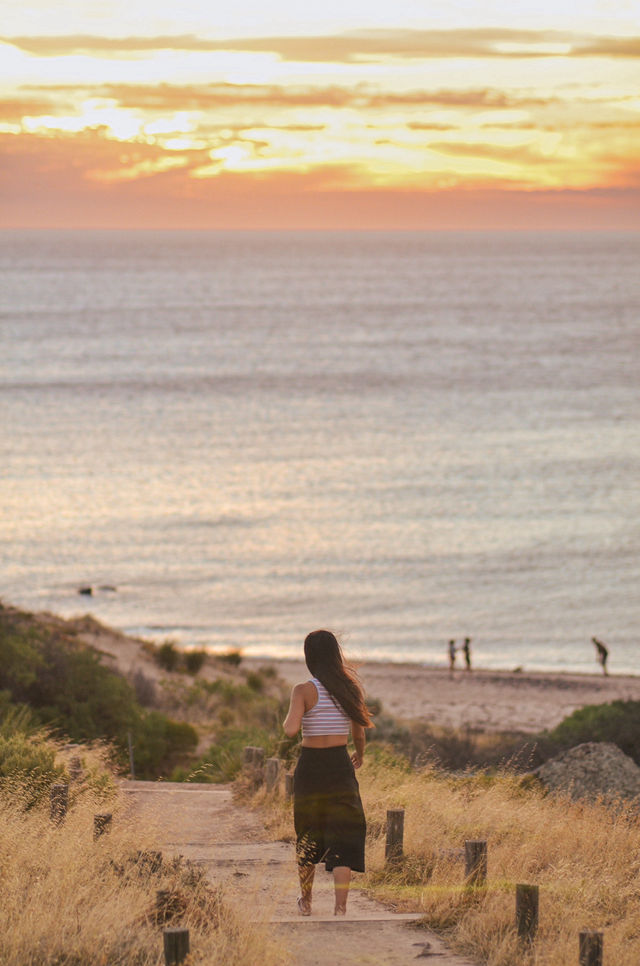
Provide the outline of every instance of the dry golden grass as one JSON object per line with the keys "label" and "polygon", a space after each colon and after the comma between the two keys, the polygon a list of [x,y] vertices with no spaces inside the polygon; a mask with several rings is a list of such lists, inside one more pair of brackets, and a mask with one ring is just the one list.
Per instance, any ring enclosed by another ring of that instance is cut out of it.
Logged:
{"label": "dry golden grass", "polygon": [[[171,894],[167,923],[190,929],[191,950],[190,963],[211,966],[283,966],[287,958],[262,927],[248,923],[242,911],[236,912],[222,889],[208,885],[200,869],[182,861],[164,862],[158,872],[139,859],[140,850],[153,849],[142,830],[127,819],[126,809],[116,793],[109,802],[86,787],[75,798],[66,820],[59,827],[50,822],[48,806],[24,811],[15,796],[0,798],[0,963],[4,966],[156,966],[163,961],[162,923],[157,918],[156,891],[169,890]],[[93,814],[106,811],[113,812],[113,831],[93,841]]]}
{"label": "dry golden grass", "polygon": [[[640,814],[633,807],[580,804],[543,794],[537,786],[525,786],[519,776],[506,774],[493,778],[482,776],[455,778],[431,770],[413,771],[388,757],[371,755],[358,775],[368,823],[367,874],[363,884],[370,894],[401,909],[424,912],[425,924],[442,934],[451,948],[491,966],[577,966],[579,933],[587,928],[604,932],[605,962],[622,966],[637,966],[640,961]],[[520,945],[515,932],[515,887],[518,882],[540,886],[539,930],[532,949]],[[475,839],[488,840],[488,888],[469,892],[464,886],[464,841]],[[394,869],[385,868],[386,810],[392,808],[405,808],[404,860]],[[262,810],[272,832],[284,838],[292,834],[291,806],[261,791],[252,799]]]}
{"label": "dry golden grass", "polygon": [[[640,823],[637,808],[579,804],[545,795],[535,787],[524,787],[518,776],[448,778],[431,771],[413,772],[373,761],[361,774],[361,785],[372,836],[368,852],[370,888],[375,895],[424,912],[427,925],[446,933],[451,946],[493,966],[568,966],[578,962],[578,936],[582,929],[603,930],[606,961],[621,966],[636,966],[640,961]],[[521,948],[515,935],[515,884],[536,884],[540,889],[539,931],[532,951]],[[464,841],[484,838],[488,844],[488,887],[472,895],[464,887]],[[405,807],[405,859],[396,872],[384,870],[386,809]]]}

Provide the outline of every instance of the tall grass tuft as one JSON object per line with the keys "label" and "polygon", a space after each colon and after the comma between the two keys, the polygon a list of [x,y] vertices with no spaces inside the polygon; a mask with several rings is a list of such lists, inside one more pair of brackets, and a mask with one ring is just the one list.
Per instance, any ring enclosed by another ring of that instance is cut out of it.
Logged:
{"label": "tall grass tuft", "polygon": [[[570,966],[578,961],[578,933],[585,928],[605,931],[606,960],[619,966],[636,966],[640,961],[640,822],[637,808],[621,803],[615,809],[602,804],[579,804],[551,795],[513,775],[453,777],[431,770],[414,771],[386,756],[372,757],[359,775],[370,829],[368,886],[377,897],[392,901],[400,908],[423,911],[426,924],[445,934],[452,946],[492,966]],[[515,884],[538,884],[540,891],[540,925],[532,950],[521,947],[515,934]],[[464,841],[474,839],[488,840],[489,876],[486,890],[467,890],[464,886]],[[405,807],[405,858],[396,868],[386,869],[384,859],[386,809]]]}
{"label": "tall grass tuft", "polygon": [[[424,925],[440,933],[451,948],[489,966],[577,966],[579,933],[587,928],[604,932],[605,962],[622,966],[637,966],[640,961],[640,814],[636,806],[619,802],[614,808],[602,803],[586,804],[546,794],[538,783],[513,773],[455,775],[430,768],[413,769],[407,760],[381,747],[370,746],[358,776],[368,824],[367,874],[353,883],[400,911],[418,911],[424,915]],[[539,929],[532,947],[525,946],[517,939],[515,919],[515,886],[520,883],[540,886]],[[272,833],[283,839],[293,838],[291,803],[262,789],[253,796],[253,805],[260,808]],[[464,841],[480,839],[488,842],[488,881],[485,888],[465,888]],[[397,863],[385,864],[386,812],[393,808],[405,808],[404,856]],[[237,791],[245,798],[250,790],[240,780]]]}
{"label": "tall grass tuft", "polygon": [[[126,809],[115,795],[107,806],[113,813],[112,832],[93,840],[93,814],[105,811],[104,799],[87,790],[78,795],[63,824],[52,825],[46,805],[23,809],[18,796],[0,796],[0,962],[6,966],[156,966],[162,960],[162,929],[165,924],[185,926],[191,933],[191,963],[212,966],[254,966],[258,961],[266,966],[284,966],[284,955],[259,926],[248,924],[223,889],[209,885],[202,870],[182,860],[164,861],[159,868],[141,860],[140,852],[153,848],[142,830],[127,819]],[[169,891],[170,899],[162,916],[157,916],[156,891]]]}

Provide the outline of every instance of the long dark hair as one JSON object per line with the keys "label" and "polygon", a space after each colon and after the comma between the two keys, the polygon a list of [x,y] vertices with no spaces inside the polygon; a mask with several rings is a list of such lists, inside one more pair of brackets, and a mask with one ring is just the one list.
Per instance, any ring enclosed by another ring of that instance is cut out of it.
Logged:
{"label": "long dark hair", "polygon": [[305,661],[311,674],[319,680],[352,721],[366,728],[372,726],[372,719],[366,706],[363,691],[354,668],[344,661],[341,648],[334,634],[326,630],[317,630],[308,634],[304,642]]}

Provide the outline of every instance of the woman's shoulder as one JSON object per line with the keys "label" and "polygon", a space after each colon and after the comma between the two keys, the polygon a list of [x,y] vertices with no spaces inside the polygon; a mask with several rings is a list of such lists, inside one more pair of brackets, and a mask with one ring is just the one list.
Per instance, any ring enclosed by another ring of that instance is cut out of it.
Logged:
{"label": "woman's shoulder", "polygon": [[315,695],[317,691],[315,684],[311,679],[306,681],[297,683],[293,687],[293,692],[295,693]]}

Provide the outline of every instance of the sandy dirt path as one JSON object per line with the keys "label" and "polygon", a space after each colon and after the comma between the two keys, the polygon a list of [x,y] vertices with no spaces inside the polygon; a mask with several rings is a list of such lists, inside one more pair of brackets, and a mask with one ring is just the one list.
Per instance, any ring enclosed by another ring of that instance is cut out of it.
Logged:
{"label": "sandy dirt path", "polygon": [[179,855],[206,866],[211,880],[226,882],[233,900],[238,902],[252,920],[269,923],[276,936],[289,952],[291,963],[299,966],[383,966],[406,966],[429,959],[443,966],[471,966],[470,961],[451,953],[435,935],[415,926],[415,916],[395,914],[358,891],[356,881],[350,895],[348,915],[344,920],[333,917],[333,892],[332,877],[318,869],[314,891],[314,908],[312,917],[303,918],[294,913],[298,891],[293,845],[271,839],[255,813],[233,803],[230,787],[224,786],[139,782],[126,782],[122,785],[131,819],[144,825],[146,834],[151,830],[154,846],[166,856]]}

